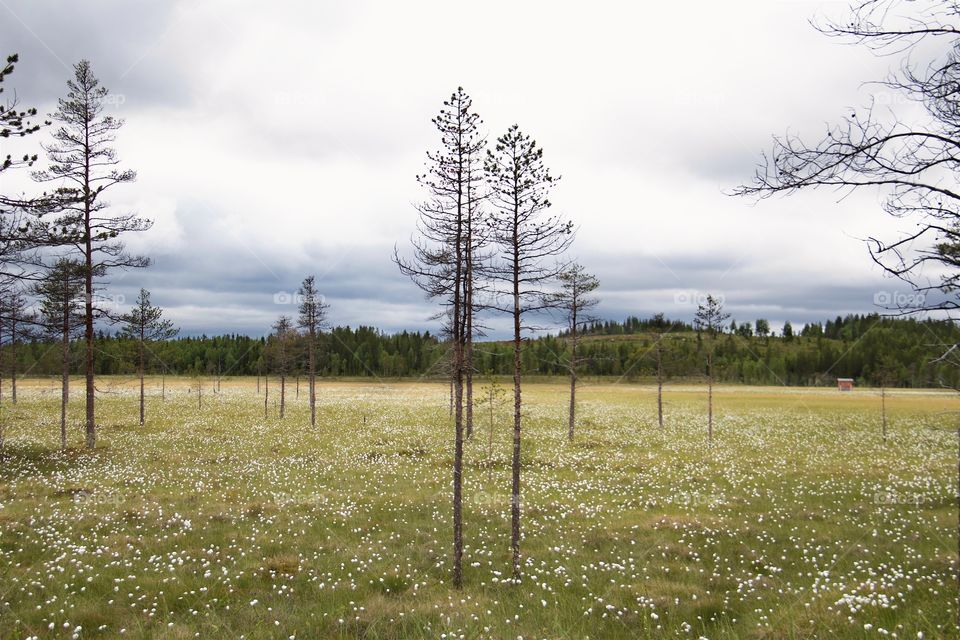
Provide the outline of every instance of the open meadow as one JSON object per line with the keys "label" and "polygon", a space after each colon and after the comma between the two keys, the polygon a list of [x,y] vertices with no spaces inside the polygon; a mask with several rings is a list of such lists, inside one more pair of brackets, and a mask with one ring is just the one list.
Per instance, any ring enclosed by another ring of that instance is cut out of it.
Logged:
{"label": "open meadow", "polygon": [[199,408],[194,378],[167,379],[167,400],[159,398],[159,379],[148,379],[147,425],[138,427],[136,385],[132,379],[98,378],[98,448],[83,450],[81,390],[73,397],[69,451],[59,452],[58,387],[51,381],[22,382],[15,407],[4,390],[5,449],[0,454],[0,637],[261,638],[922,638],[957,637],[957,398],[937,391],[894,391],[888,398],[889,438],[882,441],[876,390],[721,387],[716,390],[715,444],[707,448],[705,388],[694,386],[667,387],[665,428],[656,427],[655,390],[645,385],[586,384],[581,387],[576,441],[566,440],[566,387],[562,384],[527,384],[524,408],[522,582],[510,583],[509,495],[512,400],[490,408],[477,388],[476,431],[466,447],[464,489],[464,589],[450,587],[452,430],[446,384],[327,382],[318,386],[318,428],[310,429],[306,384],[288,384],[287,415],[277,418],[278,384],[271,380],[268,419],[253,379],[225,380],[217,395],[207,379]]}

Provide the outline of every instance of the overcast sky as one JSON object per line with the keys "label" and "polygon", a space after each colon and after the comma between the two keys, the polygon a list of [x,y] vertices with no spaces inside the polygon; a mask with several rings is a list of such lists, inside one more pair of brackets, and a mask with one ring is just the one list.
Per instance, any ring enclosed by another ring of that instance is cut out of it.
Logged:
{"label": "overcast sky", "polygon": [[516,122],[543,146],[547,164],[563,177],[551,200],[580,227],[572,253],[601,280],[599,316],[615,319],[658,312],[690,320],[698,294],[716,292],[739,322],[765,316],[776,326],[874,310],[877,293],[904,291],[872,264],[862,238],[895,233],[899,225],[879,209],[880,194],[813,193],[755,203],[725,194],[749,177],[773,133],[822,134],[826,125],[876,92],[862,81],[882,78],[896,61],[823,37],[808,24],[811,17],[844,17],[846,3],[801,1],[639,2],[196,2],[0,0],[0,50],[19,53],[22,59],[9,83],[23,103],[51,113],[75,62],[84,57],[116,98],[110,108],[127,121],[116,143],[125,165],[138,171],[138,182],[118,188],[110,199],[119,211],[134,210],[156,222],[153,230],[127,240],[130,249],[153,257],[152,268],[112,277],[111,291],[131,301],[142,285],[186,333],[264,333],[279,313],[295,313],[294,306],[274,303],[278,293],[293,292],[304,275],[315,273],[335,324],[372,325],[388,330],[434,328],[432,306],[391,264],[393,246],[406,247],[417,216],[412,203],[424,197],[414,178],[438,140],[429,120],[459,84],[470,93],[492,139]]}

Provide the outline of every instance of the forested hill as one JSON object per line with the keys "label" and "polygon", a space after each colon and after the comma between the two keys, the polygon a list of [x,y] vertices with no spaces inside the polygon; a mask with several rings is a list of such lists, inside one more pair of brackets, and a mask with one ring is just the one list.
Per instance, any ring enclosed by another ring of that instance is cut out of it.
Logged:
{"label": "forested hill", "polygon": [[[933,361],[943,348],[960,340],[960,328],[949,322],[883,318],[877,315],[853,316],[805,326],[795,332],[788,324],[782,335],[771,335],[763,322],[733,325],[715,340],[717,378],[728,383],[803,385],[833,384],[837,377],[853,377],[861,384],[876,385],[885,379],[891,386],[960,386],[960,372]],[[683,322],[629,318],[622,322],[603,321],[587,327],[579,350],[584,359],[580,375],[617,377],[626,380],[649,378],[655,374],[654,345],[659,338],[665,348],[662,358],[668,378],[692,379],[703,375],[708,340]],[[337,327],[321,335],[319,369],[323,376],[376,377],[441,377],[449,349],[429,332],[383,333],[372,327]],[[186,337],[149,345],[151,372],[187,375],[254,375],[267,372],[278,373],[270,339],[228,335],[212,337]],[[60,367],[59,350],[40,340],[4,347],[2,365],[6,377],[15,355],[20,375],[55,375]],[[529,341],[524,347],[523,366],[528,374],[563,375],[569,356],[569,338],[562,334]],[[97,340],[97,374],[134,373],[136,351],[131,341],[102,333]],[[476,369],[481,373],[509,374],[512,361],[511,345],[502,341],[477,344]],[[291,376],[305,370],[305,349],[296,349],[301,356],[290,365]],[[74,362],[78,374],[81,366],[81,341],[74,344]]]}

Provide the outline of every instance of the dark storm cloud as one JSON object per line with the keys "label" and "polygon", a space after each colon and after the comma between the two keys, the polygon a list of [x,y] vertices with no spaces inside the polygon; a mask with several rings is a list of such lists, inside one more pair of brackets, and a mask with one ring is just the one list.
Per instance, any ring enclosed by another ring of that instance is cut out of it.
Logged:
{"label": "dark storm cloud", "polygon": [[[218,228],[218,214],[208,206],[196,205],[188,208],[183,233],[193,240],[181,250],[156,254],[150,268],[116,274],[105,289],[112,295],[129,302],[141,287],[153,291],[153,300],[182,322],[185,334],[216,333],[229,330],[258,335],[265,334],[279,315],[297,316],[296,293],[304,277],[314,274],[320,292],[331,306],[332,324],[374,325],[389,331],[424,327],[431,312],[423,303],[419,291],[397,273],[391,254],[378,248],[338,247],[316,249],[293,262],[280,250],[239,236],[231,237]],[[395,308],[393,313],[371,313],[378,304],[382,309]]]}

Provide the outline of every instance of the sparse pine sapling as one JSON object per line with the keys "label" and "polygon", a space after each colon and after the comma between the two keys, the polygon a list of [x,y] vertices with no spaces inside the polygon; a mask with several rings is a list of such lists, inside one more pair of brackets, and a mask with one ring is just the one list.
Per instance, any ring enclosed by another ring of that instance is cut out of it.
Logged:
{"label": "sparse pine sapling", "polygon": [[717,336],[722,332],[723,327],[731,315],[724,311],[722,300],[708,294],[703,302],[698,305],[694,325],[698,333],[704,334],[706,338],[706,356],[708,391],[708,443],[712,443],[713,435],[713,396],[715,345]]}
{"label": "sparse pine sapling", "polygon": [[316,426],[316,363],[317,341],[320,334],[326,325],[326,321],[328,306],[317,290],[314,276],[311,275],[304,279],[299,291],[300,300],[298,322],[299,327],[304,331],[307,342],[308,364],[310,417],[311,427]]}
{"label": "sparse pine sapling", "polygon": [[130,311],[120,318],[123,325],[121,332],[122,336],[135,342],[137,347],[137,354],[139,385],[139,423],[142,427],[145,422],[145,394],[144,381],[147,351],[151,342],[169,340],[178,334],[178,329],[174,328],[172,321],[163,318],[163,313],[162,309],[151,304],[149,291],[141,288],[138,297]]}
{"label": "sparse pine sapling", "polygon": [[592,275],[586,272],[583,266],[578,263],[574,263],[558,274],[560,290],[556,295],[556,304],[565,314],[570,347],[570,355],[567,365],[570,377],[570,387],[568,421],[568,439],[572,441],[574,437],[576,418],[576,390],[578,379],[578,370],[581,360],[578,349],[580,340],[580,328],[595,320],[587,313],[600,302],[592,294],[599,286],[598,280]]}
{"label": "sparse pine sapling", "polygon": [[84,281],[83,266],[78,260],[61,258],[51,268],[44,278],[34,286],[34,293],[39,299],[39,320],[48,338],[59,339],[61,348],[61,402],[60,425],[61,449],[67,449],[67,412],[69,400],[69,382],[71,362],[71,341],[80,336],[83,328],[83,285]]}
{"label": "sparse pine sapling", "polygon": [[521,426],[522,404],[521,381],[522,359],[521,351],[525,317],[556,305],[547,288],[566,267],[555,259],[565,252],[573,238],[572,223],[548,214],[551,204],[548,195],[556,181],[543,161],[543,151],[532,138],[513,125],[496,142],[495,150],[488,150],[485,166],[489,189],[489,202],[493,211],[490,220],[490,236],[499,257],[498,264],[490,269],[490,276],[501,284],[500,296],[496,308],[510,315],[513,323],[514,418],[511,493],[511,541],[513,577],[519,581],[521,570],[520,539],[521,502]]}

